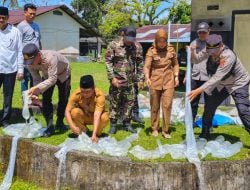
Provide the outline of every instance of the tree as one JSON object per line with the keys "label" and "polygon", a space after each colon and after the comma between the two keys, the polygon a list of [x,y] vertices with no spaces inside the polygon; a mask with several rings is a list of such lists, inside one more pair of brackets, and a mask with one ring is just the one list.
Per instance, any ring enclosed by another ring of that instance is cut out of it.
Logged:
{"label": "tree", "polygon": [[191,21],[191,6],[189,2],[190,1],[184,0],[179,0],[175,2],[171,8],[169,8],[169,13],[168,20],[172,21],[170,22],[173,23],[179,23],[183,24],[190,23]]}
{"label": "tree", "polygon": [[132,14],[128,10],[126,7],[125,0],[111,0],[110,2],[105,4],[103,7],[104,11],[108,13],[105,15],[101,24],[99,27],[99,29],[103,36],[109,39],[112,38],[117,35],[122,27],[130,25],[132,22]]}
{"label": "tree", "polygon": [[151,25],[156,24],[156,22],[160,15],[167,11],[168,7],[162,8],[158,13],[157,10],[163,2],[169,2],[169,0],[128,0],[126,4],[128,6],[135,17],[137,22],[139,26],[142,26],[147,24]]}
{"label": "tree", "polygon": [[2,2],[2,6],[11,7],[11,8],[16,7],[18,7],[18,0],[3,0]]}
{"label": "tree", "polygon": [[77,13],[81,15],[81,17],[85,20],[92,26],[97,28],[100,23],[101,23],[104,12],[102,6],[109,0],[73,0],[71,3],[72,6]]}

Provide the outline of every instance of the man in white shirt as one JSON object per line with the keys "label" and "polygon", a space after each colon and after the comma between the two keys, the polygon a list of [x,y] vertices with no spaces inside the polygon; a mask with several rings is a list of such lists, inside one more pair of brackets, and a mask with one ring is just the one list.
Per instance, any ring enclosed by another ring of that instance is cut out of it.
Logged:
{"label": "man in white shirt", "polygon": [[23,66],[22,43],[22,37],[20,31],[12,25],[7,23],[9,16],[8,8],[0,6],[0,11],[0,88],[3,84],[4,103],[3,108],[3,115],[0,121],[3,127],[7,127],[11,115],[12,101],[15,83],[15,79],[22,80],[23,78]]}

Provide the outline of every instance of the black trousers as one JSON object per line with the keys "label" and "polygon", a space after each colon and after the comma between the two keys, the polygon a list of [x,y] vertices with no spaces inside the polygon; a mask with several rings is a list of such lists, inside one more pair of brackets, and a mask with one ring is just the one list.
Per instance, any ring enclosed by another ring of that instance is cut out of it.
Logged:
{"label": "black trousers", "polygon": [[[229,95],[225,87],[219,93],[217,89],[213,91],[211,96],[207,96],[207,101],[206,101],[203,115],[202,126],[202,133],[205,133],[209,131],[209,129],[212,125],[212,120],[214,115],[217,108]],[[233,98],[240,117],[246,129],[246,130],[250,132],[250,111],[249,90],[249,84],[248,84],[230,93]]]}
{"label": "black trousers", "polygon": [[3,84],[4,103],[3,101],[3,115],[1,121],[2,122],[8,122],[9,118],[10,119],[12,108],[12,101],[15,84],[16,78],[16,72],[7,74],[0,73],[0,89]]}
{"label": "black trousers", "polygon": [[[195,121],[195,120],[197,113],[200,99],[201,95],[199,95],[191,102],[192,114],[194,123]],[[203,85],[206,81],[194,80],[192,78],[191,83],[191,90],[194,90],[198,88]],[[204,93],[204,99],[206,105],[206,100],[208,95],[204,92],[203,95]]]}
{"label": "black trousers", "polygon": [[66,81],[62,83],[58,80],[57,81],[55,85],[52,86],[43,93],[43,101],[42,99],[43,107],[43,114],[46,121],[53,118],[53,110],[52,97],[55,86],[56,85],[57,85],[58,89],[58,94],[59,100],[57,110],[57,122],[62,122],[64,118],[65,110],[65,109],[67,105],[71,87],[70,83],[71,81],[71,77],[69,77]]}

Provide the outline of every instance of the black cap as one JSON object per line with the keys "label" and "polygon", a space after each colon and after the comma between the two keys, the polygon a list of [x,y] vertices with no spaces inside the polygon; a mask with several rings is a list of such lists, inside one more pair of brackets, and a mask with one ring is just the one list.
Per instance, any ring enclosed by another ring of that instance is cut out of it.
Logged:
{"label": "black cap", "polygon": [[210,27],[209,26],[206,22],[202,22],[200,23],[199,23],[197,31],[198,33],[201,32],[209,32]]}
{"label": "black cap", "polygon": [[9,14],[8,8],[6,7],[0,6],[0,15],[8,16]]}
{"label": "black cap", "polygon": [[39,51],[38,47],[34,44],[30,43],[30,44],[25,45],[22,51],[24,59],[24,65],[29,65],[33,63],[34,59],[38,53]]}
{"label": "black cap", "polygon": [[217,51],[217,49],[221,47],[222,43],[222,39],[221,35],[213,34],[211,36],[210,34],[206,40],[206,50],[208,53],[209,54],[215,52],[213,51]]}
{"label": "black cap", "polygon": [[92,76],[93,75],[85,75],[81,77],[80,82],[80,88],[86,89],[90,88],[94,88],[94,80]]}
{"label": "black cap", "polygon": [[122,31],[124,32],[124,38],[126,41],[135,42],[136,40],[136,29],[132,27],[126,27],[125,29],[124,27]]}

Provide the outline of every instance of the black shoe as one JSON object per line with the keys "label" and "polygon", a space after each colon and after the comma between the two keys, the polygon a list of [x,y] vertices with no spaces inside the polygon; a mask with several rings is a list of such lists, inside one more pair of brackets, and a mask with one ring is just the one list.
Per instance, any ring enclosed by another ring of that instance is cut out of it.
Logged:
{"label": "black shoe", "polygon": [[112,123],[111,121],[110,127],[109,134],[115,134],[117,130],[117,128],[116,123]]}
{"label": "black shoe", "polygon": [[123,124],[123,130],[133,133],[136,133],[136,130],[132,128],[130,123],[127,123]]}
{"label": "black shoe", "polygon": [[68,129],[67,125],[66,127],[65,124],[62,122],[57,122],[55,126],[55,129],[60,131],[61,132],[69,130]]}
{"label": "black shoe", "polygon": [[140,124],[144,124],[146,122],[142,120],[138,115],[139,114],[133,114],[132,117],[132,121],[136,122]]}
{"label": "black shoe", "polygon": [[10,125],[7,121],[3,121],[2,124],[3,128],[5,128]]}
{"label": "black shoe", "polygon": [[43,135],[43,137],[49,137],[53,135],[54,133],[54,126],[53,125],[48,127],[47,128],[44,132]]}

